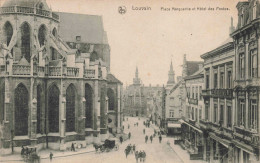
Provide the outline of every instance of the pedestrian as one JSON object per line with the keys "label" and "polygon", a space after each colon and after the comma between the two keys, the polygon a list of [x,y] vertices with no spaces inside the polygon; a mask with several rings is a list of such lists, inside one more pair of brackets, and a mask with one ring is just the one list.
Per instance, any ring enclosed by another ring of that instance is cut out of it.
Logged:
{"label": "pedestrian", "polygon": [[128,149],[126,147],[125,151],[126,159],[128,155]]}
{"label": "pedestrian", "polygon": [[53,155],[53,153],[51,151],[49,157],[50,157],[50,161],[52,161]]}
{"label": "pedestrian", "polygon": [[128,137],[130,141],[131,136],[131,132],[129,132]]}
{"label": "pedestrian", "polygon": [[122,145],[123,139],[123,138],[124,137],[120,136],[120,141]]}
{"label": "pedestrian", "polygon": [[147,143],[148,138],[147,134],[145,138],[145,143]]}
{"label": "pedestrian", "polygon": [[160,134],[159,139],[160,144],[162,140],[162,136]]}
{"label": "pedestrian", "polygon": [[145,127],[143,130],[143,134],[145,134]]}
{"label": "pedestrian", "polygon": [[75,147],[73,142],[71,146],[71,151],[74,151],[75,153]]}
{"label": "pedestrian", "polygon": [[145,162],[146,158],[146,154],[144,150],[143,151],[142,155],[143,157],[143,162]]}
{"label": "pedestrian", "polygon": [[138,163],[139,154],[137,150],[135,153],[135,155],[136,163]]}
{"label": "pedestrian", "polygon": [[21,155],[24,155],[25,150],[24,147],[25,146],[22,146],[21,153]]}
{"label": "pedestrian", "polygon": [[141,150],[138,154],[139,159],[140,157],[140,162],[142,162],[142,152]]}
{"label": "pedestrian", "polygon": [[137,128],[138,126],[138,121],[137,123]]}
{"label": "pedestrian", "polygon": [[136,148],[135,144],[134,143],[133,148],[132,146],[134,153],[136,149]]}
{"label": "pedestrian", "polygon": [[151,134],[150,138],[151,144],[153,140],[153,136]]}
{"label": "pedestrian", "polygon": [[130,126],[128,123],[128,128],[129,130]]}

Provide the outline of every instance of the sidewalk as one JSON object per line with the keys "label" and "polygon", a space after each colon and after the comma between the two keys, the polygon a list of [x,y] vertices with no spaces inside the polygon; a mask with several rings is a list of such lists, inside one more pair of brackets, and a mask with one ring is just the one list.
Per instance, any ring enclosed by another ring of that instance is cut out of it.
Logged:
{"label": "sidewalk", "polygon": [[[188,152],[188,151],[182,149],[179,145],[175,145],[174,142],[174,138],[172,138],[165,136],[164,138],[163,136],[163,141],[165,142],[169,141],[170,143],[170,145],[169,145],[174,151],[175,152],[176,152],[179,157],[180,155],[181,160],[185,163],[207,163],[206,161],[202,160],[190,160],[190,156]],[[158,127],[153,124],[151,124],[151,127],[157,130],[159,130],[159,127]]]}
{"label": "sidewalk", "polygon": [[[78,149],[77,148],[75,152],[71,151],[63,151],[47,149],[42,150],[38,152],[38,156],[39,155],[41,159],[49,159],[49,155],[51,151],[53,154],[53,158],[66,157],[72,156],[74,155],[78,155],[82,154],[91,153],[95,152],[95,150],[91,143],[90,145],[89,145],[85,148]],[[20,154],[11,154],[13,155],[0,156],[0,162],[23,162],[23,159]]]}

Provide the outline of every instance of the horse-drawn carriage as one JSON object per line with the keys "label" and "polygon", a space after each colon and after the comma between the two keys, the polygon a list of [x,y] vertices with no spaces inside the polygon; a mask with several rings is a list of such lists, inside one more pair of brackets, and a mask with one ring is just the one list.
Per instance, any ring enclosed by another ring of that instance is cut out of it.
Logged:
{"label": "horse-drawn carriage", "polygon": [[108,152],[112,150],[113,150],[117,151],[119,148],[119,146],[116,139],[106,139],[104,143],[102,144],[96,144],[92,145],[95,147],[96,152],[100,151],[101,152],[106,152],[104,151]]}

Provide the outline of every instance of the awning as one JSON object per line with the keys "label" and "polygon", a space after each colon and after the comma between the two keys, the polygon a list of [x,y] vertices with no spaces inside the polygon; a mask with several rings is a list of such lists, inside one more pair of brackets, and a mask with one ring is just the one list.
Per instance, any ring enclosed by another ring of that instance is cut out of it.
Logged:
{"label": "awning", "polygon": [[190,124],[187,122],[181,119],[181,120],[178,121],[189,126],[190,127],[191,127],[195,130],[202,134],[203,133],[200,129],[196,127],[191,124]]}
{"label": "awning", "polygon": [[181,128],[181,124],[175,123],[168,123],[168,128]]}

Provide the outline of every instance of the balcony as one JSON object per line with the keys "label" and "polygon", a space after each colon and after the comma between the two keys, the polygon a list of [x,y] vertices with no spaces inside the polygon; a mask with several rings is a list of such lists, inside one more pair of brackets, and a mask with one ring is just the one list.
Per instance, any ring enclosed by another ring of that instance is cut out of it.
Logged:
{"label": "balcony", "polygon": [[12,68],[12,74],[15,75],[30,75],[31,73],[30,74],[31,70],[31,66],[23,65],[13,65]]}
{"label": "balcony", "polygon": [[219,98],[221,97],[224,98],[222,97],[227,98],[232,98],[233,96],[233,90],[231,89],[212,89],[211,91],[211,95],[214,97],[218,97]]}
{"label": "balcony", "polygon": [[202,96],[210,96],[210,90],[208,89],[204,90],[202,90]]}
{"label": "balcony", "polygon": [[5,70],[5,65],[0,65],[0,76],[6,75],[5,74],[6,71]]}
{"label": "balcony", "polygon": [[209,122],[206,120],[200,120],[200,128],[204,130],[209,130],[210,128],[210,122]]}
{"label": "balcony", "polygon": [[67,67],[67,76],[72,77],[78,77],[79,75],[79,68],[69,67]]}
{"label": "balcony", "polygon": [[9,14],[18,13],[25,14],[36,15],[45,17],[55,19],[53,20],[59,21],[59,15],[55,13],[52,12],[52,14],[50,11],[44,10],[37,8],[27,7],[15,6],[11,6],[9,7],[1,7],[0,10],[0,14]]}
{"label": "balcony", "polygon": [[52,76],[61,76],[62,75],[61,71],[61,67],[49,67],[49,74],[47,75]]}
{"label": "balcony", "polygon": [[84,73],[84,77],[87,78],[91,78],[89,79],[94,78],[95,78],[95,70],[91,69],[86,69]]}
{"label": "balcony", "polygon": [[188,100],[189,103],[194,105],[198,105],[198,99],[194,99],[190,98]]}
{"label": "balcony", "polygon": [[235,131],[234,134],[235,138],[236,138],[243,141],[248,144],[254,145],[259,144],[259,137],[258,133],[247,129],[236,126],[234,126]]}

